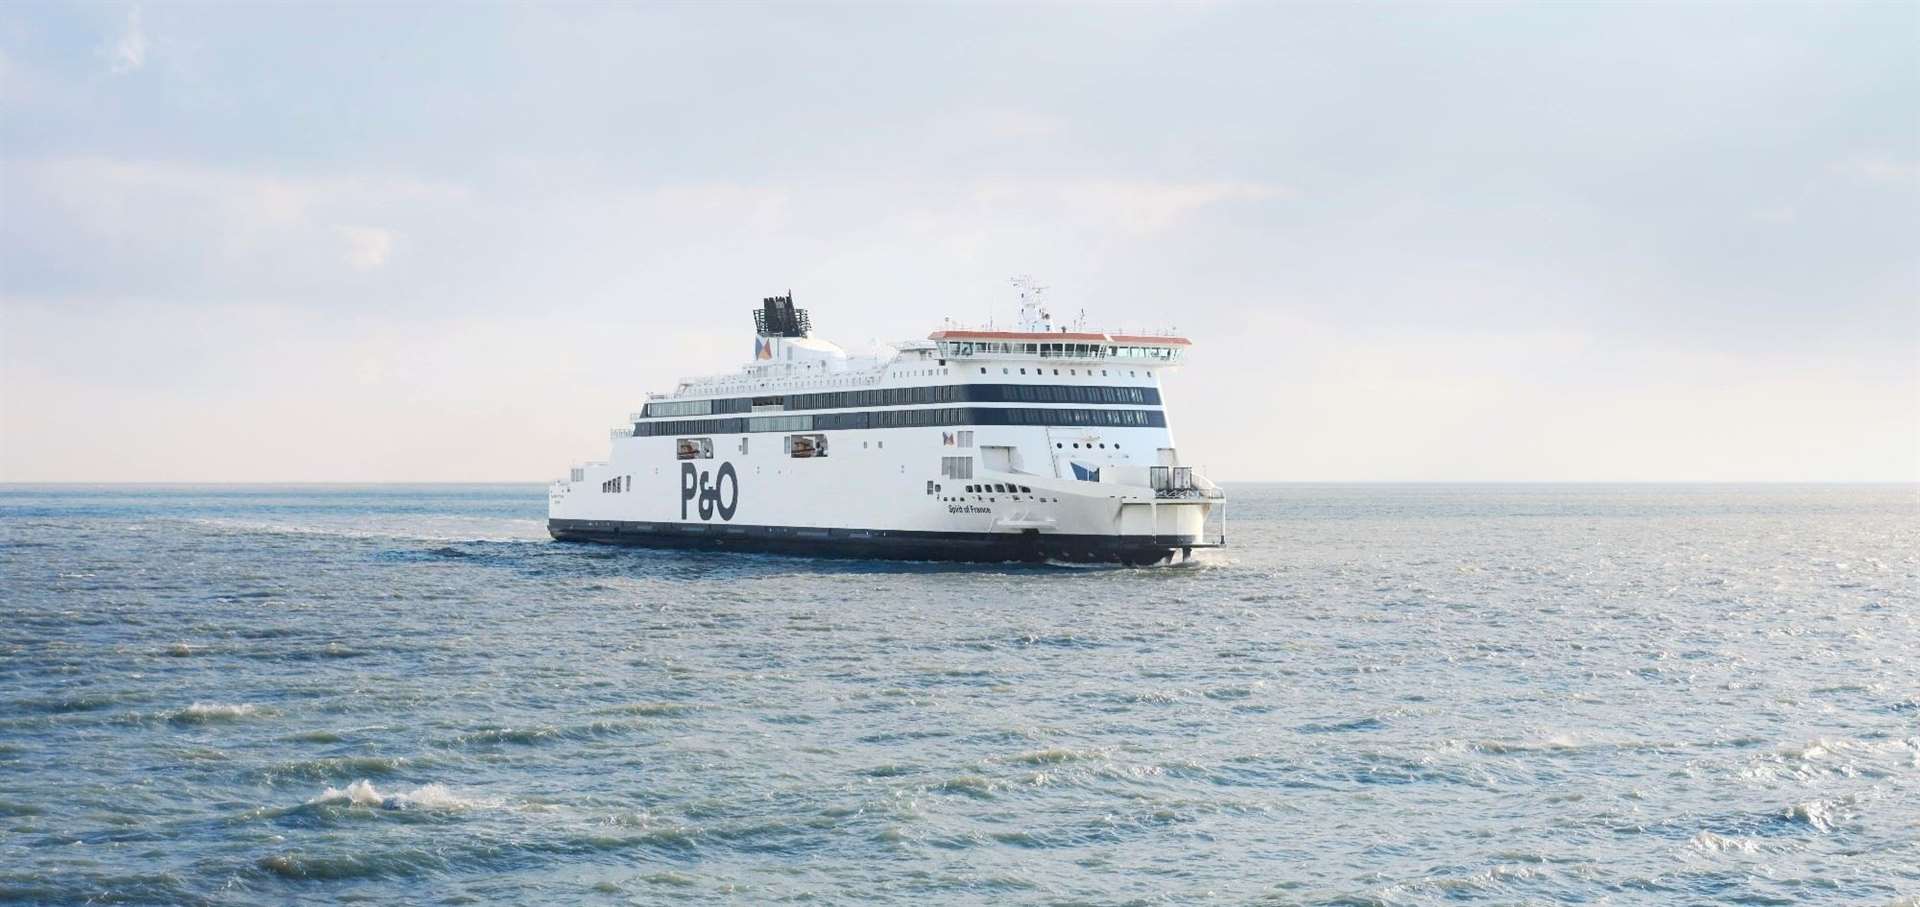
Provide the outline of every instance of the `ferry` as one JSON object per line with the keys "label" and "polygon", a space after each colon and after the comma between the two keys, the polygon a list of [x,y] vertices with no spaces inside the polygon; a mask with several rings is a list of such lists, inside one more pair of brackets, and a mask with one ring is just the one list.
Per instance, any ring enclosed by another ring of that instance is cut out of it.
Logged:
{"label": "ferry", "polygon": [[1162,391],[1161,377],[1184,362],[1190,340],[1166,333],[1110,333],[1054,324],[1031,281],[1015,280],[1022,289],[1018,322],[1011,330],[942,328],[921,339],[856,353],[812,336],[809,314],[786,295],[765,298],[753,312],[753,359],[730,373],[681,380],[670,394],[653,394],[613,435],[609,459],[575,466],[549,489],[549,533],[561,541],[865,558],[986,562],[1084,562],[1141,565],[1190,559],[1195,550],[1225,546],[1225,495],[1175,444]]}

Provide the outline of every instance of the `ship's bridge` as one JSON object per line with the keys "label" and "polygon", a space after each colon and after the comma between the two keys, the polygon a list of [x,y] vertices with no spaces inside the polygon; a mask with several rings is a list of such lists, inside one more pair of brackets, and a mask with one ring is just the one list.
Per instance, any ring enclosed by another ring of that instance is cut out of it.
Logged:
{"label": "ship's bridge", "polygon": [[928,335],[938,346],[940,357],[948,359],[1033,359],[1118,360],[1153,365],[1175,365],[1181,362],[1191,343],[1185,338],[1174,336],[1059,331],[1055,332],[965,330],[940,330]]}

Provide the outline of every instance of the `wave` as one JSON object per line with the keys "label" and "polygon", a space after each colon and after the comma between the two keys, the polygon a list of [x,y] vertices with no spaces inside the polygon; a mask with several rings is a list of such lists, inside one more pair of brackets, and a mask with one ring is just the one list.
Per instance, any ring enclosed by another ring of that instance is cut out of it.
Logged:
{"label": "wave", "polygon": [[345,741],[346,737],[340,732],[328,730],[310,730],[289,735],[281,739],[291,742],[318,743],[340,743]]}
{"label": "wave", "polygon": [[1470,744],[1474,749],[1484,753],[1496,755],[1554,752],[1566,752],[1599,746],[1600,744],[1581,744],[1570,735],[1560,734],[1540,740],[1481,740]]}
{"label": "wave", "polygon": [[400,850],[376,852],[355,852],[340,854],[317,854],[289,853],[262,857],[255,863],[260,869],[283,878],[309,880],[333,880],[408,877],[446,868],[446,861],[437,855],[423,849],[409,848]]}
{"label": "wave", "polygon": [[943,792],[959,794],[977,799],[991,799],[999,786],[987,778],[975,775],[964,775],[949,780],[940,785],[938,789]]}
{"label": "wave", "polygon": [[483,728],[458,735],[448,740],[442,741],[440,745],[459,747],[510,745],[537,745],[561,741],[582,741],[623,736],[643,731],[648,723],[636,721],[597,720],[581,724]]}
{"label": "wave", "polygon": [[239,703],[235,704],[197,701],[185,708],[175,711],[168,716],[172,722],[184,724],[198,724],[235,721],[267,714],[263,710],[252,704]]}
{"label": "wave", "polygon": [[1584,739],[1573,734],[1562,733],[1534,739],[1485,739],[1474,741],[1449,741],[1451,746],[1461,746],[1488,755],[1541,754],[1562,754],[1579,755],[1604,752],[1657,752],[1661,751],[1752,747],[1767,742],[1759,737],[1740,737],[1700,741],[1645,739]]}
{"label": "wave", "polygon": [[1015,756],[1010,761],[1032,765],[1055,764],[1101,758],[1101,754],[1096,752],[1080,751],[1063,747],[1055,747],[1023,753]]}
{"label": "wave", "polygon": [[13,705],[25,711],[52,714],[62,714],[97,711],[109,708],[130,701],[128,697],[115,693],[87,693],[14,700]]}
{"label": "wave", "polygon": [[416,765],[414,759],[398,756],[339,756],[287,761],[254,771],[255,775],[268,779],[280,777],[320,780],[343,777],[391,775]]}
{"label": "wave", "polygon": [[1851,751],[1856,751],[1862,748],[1861,744],[1851,740],[1843,739],[1817,738],[1803,743],[1782,745],[1775,750],[1778,755],[1791,760],[1815,761],[1827,756],[1839,756]]}
{"label": "wave", "polygon": [[1379,716],[1369,716],[1342,721],[1312,722],[1296,726],[1295,731],[1305,734],[1324,734],[1379,730],[1387,727],[1387,721]]}
{"label": "wave", "polygon": [[1759,843],[1750,838],[1725,836],[1707,831],[1701,831],[1688,842],[1694,849],[1710,853],[1758,853]]}
{"label": "wave", "polygon": [[376,789],[370,780],[364,778],[350,783],[344,790],[329,786],[319,795],[306,801],[307,806],[341,805],[396,810],[415,809],[437,811],[456,811],[499,806],[499,801],[470,798],[456,795],[442,783],[430,783],[413,790],[386,794]]}
{"label": "wave", "polygon": [[629,715],[648,717],[675,717],[689,715],[696,711],[698,707],[690,704],[659,702],[644,702],[612,706],[596,710],[594,714]]}
{"label": "wave", "polygon": [[1782,819],[1806,825],[1819,832],[1832,832],[1840,819],[1843,805],[1834,801],[1817,799],[1792,805],[1783,810]]}

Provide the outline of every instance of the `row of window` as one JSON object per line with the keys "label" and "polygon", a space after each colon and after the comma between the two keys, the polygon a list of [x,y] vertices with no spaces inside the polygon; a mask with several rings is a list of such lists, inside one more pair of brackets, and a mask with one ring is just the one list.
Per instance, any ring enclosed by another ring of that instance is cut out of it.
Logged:
{"label": "row of window", "polygon": [[1157,388],[1098,386],[1012,384],[946,384],[938,385],[708,400],[647,402],[641,414],[642,418],[675,417],[750,412],[760,407],[779,406],[788,411],[965,402],[1023,402],[1159,405],[1162,401]]}
{"label": "row of window", "polygon": [[970,479],[973,475],[973,457],[941,457],[941,477],[951,479]]}
{"label": "row of window", "polygon": [[[1026,486],[1011,484],[994,483],[990,484],[966,485],[960,490],[966,493],[979,495],[982,494],[1033,494],[1032,489]],[[929,479],[926,484],[926,495],[939,495],[945,487]],[[942,502],[963,502],[962,498],[940,497]],[[1033,497],[1036,502],[1046,502],[1050,500],[1042,497]],[[1050,499],[1057,504],[1058,498]],[[1020,500],[1016,496],[1014,500]]]}
{"label": "row of window", "polygon": [[759,416],[746,418],[747,432],[771,432],[804,431],[814,428],[813,417],[807,416]]}
{"label": "row of window", "polygon": [[631,490],[631,475],[615,477],[602,482],[600,487],[601,493],[623,493]]}
{"label": "row of window", "polygon": [[636,422],[633,433],[638,437],[695,434],[737,434],[751,432],[845,430],[967,425],[1166,427],[1165,414],[1159,410],[963,407],[820,414],[791,416]]}
{"label": "row of window", "polygon": [[690,401],[669,401],[651,402],[644,405],[643,413],[650,416],[669,417],[707,415],[713,412],[713,400],[694,400]]}
{"label": "row of window", "polygon": [[942,358],[959,358],[977,355],[1027,355],[1048,358],[1146,358],[1164,360],[1176,360],[1181,358],[1179,348],[1155,346],[1111,346],[1100,344],[985,341],[941,341],[938,345]]}

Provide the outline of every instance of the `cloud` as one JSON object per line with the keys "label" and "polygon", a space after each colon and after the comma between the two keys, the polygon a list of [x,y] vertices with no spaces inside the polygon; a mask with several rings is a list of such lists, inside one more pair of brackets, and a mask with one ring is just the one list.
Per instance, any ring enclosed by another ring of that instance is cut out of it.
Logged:
{"label": "cloud", "polygon": [[1920,187],[1920,161],[1900,159],[1886,153],[1872,153],[1852,156],[1836,164],[1834,169],[1841,174],[1869,183],[1907,188]]}
{"label": "cloud", "polygon": [[12,294],[39,296],[135,295],[144,297],[285,299],[326,295],[339,288],[333,282],[390,265],[403,237],[439,235],[469,219],[464,187],[380,174],[309,173],[87,156],[0,161],[8,193],[8,217],[0,223],[0,250],[9,265],[0,276],[0,287]]}
{"label": "cloud", "polygon": [[[1889,415],[1913,410],[1915,371],[1842,358],[1820,363],[1768,354],[1733,354],[1683,345],[1626,344],[1601,335],[1464,325],[1458,331],[1408,330],[1261,313],[1235,335],[1202,335],[1193,361],[1167,379],[1166,397],[1178,411],[1181,446],[1200,452],[1215,474],[1239,479],[1436,481],[1646,481],[1913,480],[1920,475],[1920,424]],[[1287,442],[1247,443],[1246,413],[1266,424],[1287,426]]]}
{"label": "cloud", "polygon": [[106,50],[110,71],[115,74],[125,74],[141,69],[147,61],[148,41],[143,27],[140,7],[135,7],[129,13],[124,29]]}
{"label": "cloud", "polygon": [[929,135],[934,141],[948,145],[976,145],[983,142],[1027,142],[1053,139],[1067,132],[1067,122],[1063,118],[1018,108],[976,108],[936,114],[929,119]]}
{"label": "cloud", "polygon": [[[0,303],[0,389],[0,482],[50,480],[65,476],[107,476],[123,481],[272,481],[307,476],[363,481],[538,480],[560,476],[571,460],[605,457],[608,430],[640,403],[635,388],[669,388],[677,376],[744,356],[738,331],[691,334],[666,321],[623,320],[561,343],[528,340],[554,336],[554,318],[527,312],[499,318],[450,317],[421,320],[247,303],[190,309],[149,302],[117,302],[91,314],[55,307],[4,308]],[[470,443],[478,425],[513,425],[512,438],[500,445]],[[141,455],[132,463],[115,437],[141,437]],[[636,335],[659,345],[642,362],[632,355]]]}
{"label": "cloud", "polygon": [[1230,203],[1271,201],[1291,196],[1289,188],[1272,184],[1237,181],[1162,181],[1127,179],[1089,179],[1058,182],[1017,180],[987,180],[976,185],[975,200],[995,207],[1021,201],[1056,207],[1080,219],[1136,235],[1161,232],[1207,208]]}
{"label": "cloud", "polygon": [[357,226],[342,226],[337,230],[346,243],[345,262],[355,270],[364,272],[377,269],[385,265],[393,249],[395,238],[393,231],[375,227]]}

